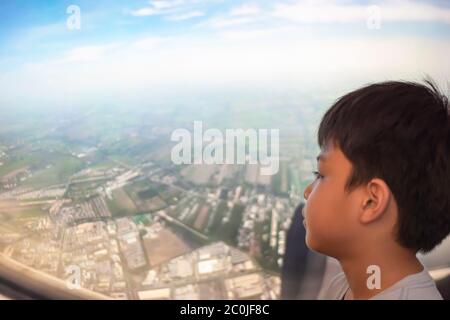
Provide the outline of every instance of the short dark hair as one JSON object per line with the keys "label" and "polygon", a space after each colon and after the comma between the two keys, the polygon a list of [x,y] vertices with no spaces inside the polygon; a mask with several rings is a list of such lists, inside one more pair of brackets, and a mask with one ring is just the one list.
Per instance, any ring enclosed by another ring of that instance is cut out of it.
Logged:
{"label": "short dark hair", "polygon": [[326,148],[330,142],[338,146],[353,165],[352,171],[346,185],[346,191],[350,191],[376,177],[386,181],[396,201],[398,208],[398,219],[396,227],[397,241],[404,247],[424,252],[430,251],[450,233],[450,117],[448,98],[442,94],[432,80],[424,80],[425,84],[394,81],[372,84],[349,93],[338,99],[322,118],[318,132],[318,143],[321,148]]}

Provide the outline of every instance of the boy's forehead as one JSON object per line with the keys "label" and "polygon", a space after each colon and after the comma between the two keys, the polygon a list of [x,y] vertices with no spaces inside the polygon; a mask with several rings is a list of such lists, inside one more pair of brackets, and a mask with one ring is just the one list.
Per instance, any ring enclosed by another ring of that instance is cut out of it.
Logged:
{"label": "boy's forehead", "polygon": [[325,162],[332,156],[333,152],[334,151],[332,146],[328,145],[322,148],[321,147],[320,153],[317,155],[316,160],[319,162]]}
{"label": "boy's forehead", "polygon": [[338,159],[335,159],[339,157],[338,153],[340,152],[340,149],[332,144],[330,144],[324,148],[322,148],[320,152],[317,156],[316,158],[317,162],[329,162],[331,163],[334,162],[329,160],[336,160]]}

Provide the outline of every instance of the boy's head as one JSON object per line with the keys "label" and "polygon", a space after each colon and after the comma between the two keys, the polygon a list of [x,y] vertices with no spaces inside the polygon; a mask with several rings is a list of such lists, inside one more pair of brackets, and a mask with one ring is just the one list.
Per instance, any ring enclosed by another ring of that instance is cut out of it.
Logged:
{"label": "boy's head", "polygon": [[326,112],[319,126],[318,139],[321,152],[318,158],[318,170],[316,179],[305,190],[306,205],[304,211],[308,246],[312,249],[341,259],[347,255],[367,250],[373,245],[383,246],[392,243],[413,251],[430,251],[450,233],[450,119],[448,101],[431,82],[427,80],[426,85],[406,82],[387,82],[366,86],[343,96]]}

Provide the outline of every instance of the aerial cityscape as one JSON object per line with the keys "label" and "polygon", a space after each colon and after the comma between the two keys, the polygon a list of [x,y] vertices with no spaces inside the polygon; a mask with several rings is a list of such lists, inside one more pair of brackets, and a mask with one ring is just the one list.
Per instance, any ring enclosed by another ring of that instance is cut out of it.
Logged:
{"label": "aerial cityscape", "polygon": [[[1,135],[0,190],[0,248],[5,255],[26,265],[64,280],[69,280],[75,267],[79,271],[81,287],[118,299],[278,299],[280,294],[280,272],[284,255],[286,235],[295,207],[301,202],[303,189],[312,176],[314,153],[313,141],[309,150],[300,144],[294,129],[281,130],[283,152],[280,158],[280,170],[274,175],[260,175],[259,164],[208,164],[176,165],[170,161],[170,151],[174,143],[169,140],[174,125],[147,126],[133,121],[140,116],[129,115],[125,120],[121,114],[100,115],[93,111],[87,115],[64,120],[52,127],[53,119],[30,131],[10,125],[4,127]],[[118,126],[111,130],[111,122]],[[102,126],[101,116],[106,121]],[[93,125],[95,130],[86,130]]]}

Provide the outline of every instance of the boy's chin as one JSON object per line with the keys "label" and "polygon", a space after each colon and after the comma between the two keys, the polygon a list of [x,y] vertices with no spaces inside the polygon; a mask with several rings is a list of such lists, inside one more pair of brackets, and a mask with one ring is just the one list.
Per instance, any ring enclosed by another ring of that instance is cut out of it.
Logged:
{"label": "boy's chin", "polygon": [[305,241],[308,248],[313,251],[323,254],[328,255],[329,253],[325,246],[317,241],[307,232],[305,237]]}
{"label": "boy's chin", "polygon": [[307,230],[305,237],[305,241],[307,246],[310,250],[317,251],[317,247],[315,242],[312,238],[309,232]]}

